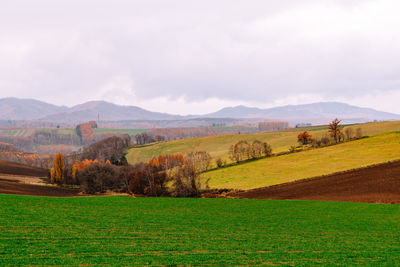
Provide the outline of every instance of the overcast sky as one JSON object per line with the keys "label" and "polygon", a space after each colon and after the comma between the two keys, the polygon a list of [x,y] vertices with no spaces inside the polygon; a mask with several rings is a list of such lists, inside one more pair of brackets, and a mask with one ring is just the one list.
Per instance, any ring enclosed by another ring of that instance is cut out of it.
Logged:
{"label": "overcast sky", "polygon": [[386,111],[400,113],[400,1],[336,0],[273,0],[246,0],[242,1],[228,0],[175,1],[129,0],[56,0],[0,0],[0,97],[34,98],[56,104],[69,106],[91,100],[105,100],[124,105],[135,105],[155,111],[184,114],[211,112],[223,107],[241,104],[262,107],[323,101],[339,101]]}

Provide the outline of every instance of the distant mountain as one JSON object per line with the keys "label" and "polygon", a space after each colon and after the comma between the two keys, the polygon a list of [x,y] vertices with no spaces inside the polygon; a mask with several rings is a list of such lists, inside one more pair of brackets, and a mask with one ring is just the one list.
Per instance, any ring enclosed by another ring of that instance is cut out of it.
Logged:
{"label": "distant mountain", "polygon": [[301,123],[324,124],[337,117],[347,123],[363,122],[377,120],[400,120],[400,115],[386,112],[379,111],[369,108],[364,108],[350,105],[338,102],[322,102],[318,103],[299,105],[291,105],[266,109],[254,108],[244,106],[230,107],[222,109],[214,113],[204,115],[204,117],[217,118],[256,118],[277,119],[286,120],[292,123]]}
{"label": "distant mountain", "polygon": [[93,101],[78,105],[77,105],[63,112],[41,117],[40,120],[44,121],[65,122],[69,123],[80,122],[95,120],[99,117],[101,121],[110,121],[133,120],[171,120],[182,119],[182,116],[148,111],[144,109],[134,106],[122,106],[103,101]]}
{"label": "distant mountain", "polygon": [[63,107],[49,104],[44,102],[32,99],[2,98],[4,99],[0,99],[0,120],[34,120],[47,115],[64,112],[69,108]]}
{"label": "distant mountain", "polygon": [[[95,120],[99,117],[101,121],[142,121],[153,122],[158,121],[157,125],[161,124],[170,125],[179,125],[179,127],[186,127],[207,124],[204,119],[214,119],[218,118],[231,119],[249,120],[258,118],[264,120],[285,120],[293,125],[300,123],[325,124],[337,117],[345,123],[356,123],[377,120],[400,120],[400,115],[379,111],[372,109],[359,107],[337,102],[325,102],[301,105],[293,105],[264,109],[242,106],[224,108],[214,113],[202,115],[181,116],[149,111],[135,106],[122,106],[103,101],[92,101],[69,108],[52,105],[41,101],[30,99],[5,98],[0,100],[0,120],[23,120],[73,124]],[[150,123],[152,126],[157,124]]]}

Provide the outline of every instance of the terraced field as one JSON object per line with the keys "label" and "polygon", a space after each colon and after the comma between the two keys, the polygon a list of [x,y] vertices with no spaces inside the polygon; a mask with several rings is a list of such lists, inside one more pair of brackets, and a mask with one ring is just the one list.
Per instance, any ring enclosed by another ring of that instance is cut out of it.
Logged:
{"label": "terraced field", "polygon": [[320,264],[329,265],[395,266],[400,264],[400,223],[400,206],[354,203],[299,201],[252,200],[234,199],[191,199],[108,197],[72,198],[56,198],[0,195],[0,266],[95,265],[164,265],[168,266],[185,265],[285,265],[308,266]]}
{"label": "terraced field", "polygon": [[[271,132],[252,134],[246,134],[226,135],[195,138],[152,144],[140,147],[136,147],[129,150],[127,156],[129,163],[134,164],[143,161],[147,161],[152,157],[160,154],[181,153],[188,153],[194,151],[208,151],[213,158],[221,157],[225,159],[229,162],[228,156],[229,146],[241,140],[246,140],[249,142],[256,140],[264,141],[270,143],[274,152],[279,152],[286,151],[293,145],[297,145],[297,136],[300,131],[309,130],[314,137],[321,137],[327,133],[327,127],[322,127],[294,128],[278,132]],[[392,131],[400,131],[400,121],[393,122],[379,122],[348,126],[355,129],[360,127],[364,135],[374,135],[380,133]]]}
{"label": "terraced field", "polygon": [[211,188],[222,188],[249,189],[268,186],[317,176],[330,174],[336,172],[348,170],[385,162],[392,160],[400,159],[400,132],[380,134],[372,137],[323,148],[316,149],[275,157],[268,158],[241,164],[204,173],[202,177],[209,180],[209,184]]}

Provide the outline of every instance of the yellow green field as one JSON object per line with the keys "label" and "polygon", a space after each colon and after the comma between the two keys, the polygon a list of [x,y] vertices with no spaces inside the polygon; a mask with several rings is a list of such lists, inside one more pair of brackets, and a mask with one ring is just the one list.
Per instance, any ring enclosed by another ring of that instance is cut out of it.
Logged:
{"label": "yellow green field", "polygon": [[393,132],[381,134],[367,138],[327,147],[263,159],[212,171],[203,174],[201,178],[210,179],[209,184],[211,188],[219,188],[250,189],[288,182],[352,169],[397,159],[400,159],[400,132]]}
{"label": "yellow green field", "polygon": [[[228,160],[228,154],[229,146],[241,140],[246,140],[250,142],[257,140],[268,142],[272,147],[274,153],[278,152],[287,151],[293,145],[297,145],[297,136],[300,131],[309,130],[314,137],[319,137],[327,134],[327,127],[309,127],[307,128],[292,128],[284,131],[276,132],[269,132],[253,134],[242,134],[230,135],[212,136],[199,138],[195,138],[152,144],[145,146],[132,148],[128,151],[127,158],[129,163],[134,164],[142,161],[146,161],[153,157],[160,154],[181,153],[185,154],[194,151],[207,151],[213,159],[220,157]],[[392,131],[400,131],[400,121],[392,122],[378,122],[349,126],[355,128],[361,127],[364,135],[374,135],[380,133]]]}

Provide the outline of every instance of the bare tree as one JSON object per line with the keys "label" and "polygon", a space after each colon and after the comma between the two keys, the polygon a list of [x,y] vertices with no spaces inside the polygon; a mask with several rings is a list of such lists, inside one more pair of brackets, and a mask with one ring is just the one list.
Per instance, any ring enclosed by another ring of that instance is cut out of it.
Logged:
{"label": "bare tree", "polygon": [[269,157],[272,155],[272,151],[271,144],[270,146],[267,142],[263,142],[263,150],[262,152],[265,157]]}
{"label": "bare tree", "polygon": [[345,130],[346,139],[349,140],[351,140],[354,136],[354,132],[353,128],[349,127],[346,127]]}
{"label": "bare tree", "polygon": [[338,120],[336,117],[329,125],[329,130],[328,130],[331,136],[335,141],[336,143],[340,141],[342,134],[341,130],[342,128],[340,124],[341,122],[341,120]]}
{"label": "bare tree", "polygon": [[198,152],[193,152],[189,153],[186,157],[186,161],[191,163],[194,167],[197,173],[198,172],[202,172],[208,170],[209,167],[211,162],[211,157],[209,153],[205,151],[196,151]]}
{"label": "bare tree", "polygon": [[261,141],[257,140],[253,141],[253,142],[251,146],[251,157],[254,159],[262,157],[263,153],[263,143]]}

